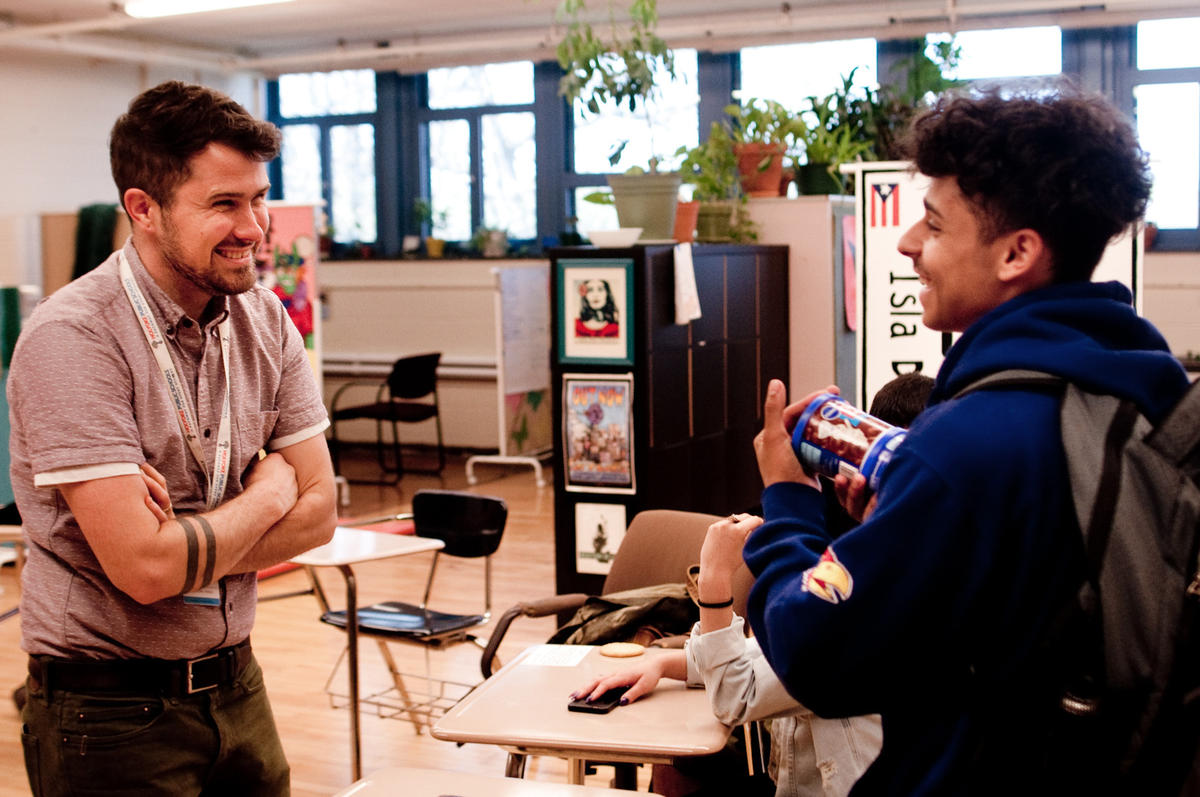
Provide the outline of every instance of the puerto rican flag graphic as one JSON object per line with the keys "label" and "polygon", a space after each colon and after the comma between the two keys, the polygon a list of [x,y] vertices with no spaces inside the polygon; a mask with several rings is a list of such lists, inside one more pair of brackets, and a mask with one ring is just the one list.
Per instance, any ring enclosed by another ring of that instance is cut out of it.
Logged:
{"label": "puerto rican flag graphic", "polygon": [[900,226],[899,183],[879,183],[872,186],[869,227],[875,227]]}

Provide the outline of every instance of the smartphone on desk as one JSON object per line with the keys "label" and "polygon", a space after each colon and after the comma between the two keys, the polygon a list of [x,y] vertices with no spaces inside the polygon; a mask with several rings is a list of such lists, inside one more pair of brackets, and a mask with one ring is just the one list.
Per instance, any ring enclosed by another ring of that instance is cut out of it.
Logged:
{"label": "smartphone on desk", "polygon": [[609,690],[594,700],[590,702],[582,698],[570,701],[568,705],[568,711],[603,714],[611,711],[618,705],[621,698],[630,687],[626,686],[620,686]]}

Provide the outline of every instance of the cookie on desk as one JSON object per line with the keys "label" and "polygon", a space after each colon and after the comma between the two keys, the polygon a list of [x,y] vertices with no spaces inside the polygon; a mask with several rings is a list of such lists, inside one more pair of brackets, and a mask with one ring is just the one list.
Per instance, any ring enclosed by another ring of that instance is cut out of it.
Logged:
{"label": "cookie on desk", "polygon": [[634,657],[642,655],[645,649],[643,645],[627,642],[611,642],[601,646],[599,650],[600,655],[619,658]]}

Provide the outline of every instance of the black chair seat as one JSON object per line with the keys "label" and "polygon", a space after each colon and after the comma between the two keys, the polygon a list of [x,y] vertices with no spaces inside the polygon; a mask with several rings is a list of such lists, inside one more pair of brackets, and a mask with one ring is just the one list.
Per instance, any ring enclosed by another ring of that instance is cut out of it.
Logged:
{"label": "black chair seat", "polygon": [[[435,637],[482,624],[486,620],[483,615],[463,615],[421,610],[419,606],[397,601],[388,601],[371,605],[358,610],[359,629],[366,633],[413,637]],[[321,617],[322,621],[340,628],[345,628],[347,623],[345,610],[326,611]]]}
{"label": "black chair seat", "polygon": [[425,420],[435,417],[438,413],[436,406],[425,404],[404,403],[394,402],[381,402],[373,404],[357,406],[335,411],[332,419],[339,420],[370,419],[411,423]]}

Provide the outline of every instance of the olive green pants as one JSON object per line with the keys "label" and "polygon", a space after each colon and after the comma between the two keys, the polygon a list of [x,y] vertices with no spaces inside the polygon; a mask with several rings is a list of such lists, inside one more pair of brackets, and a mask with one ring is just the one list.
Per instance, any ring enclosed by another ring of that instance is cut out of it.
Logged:
{"label": "olive green pants", "polygon": [[62,795],[259,795],[275,797],[289,794],[289,767],[283,753],[258,663],[252,658],[232,685],[180,698],[152,694],[50,692],[27,680],[28,699],[22,712],[24,756],[33,797],[58,797]]}

